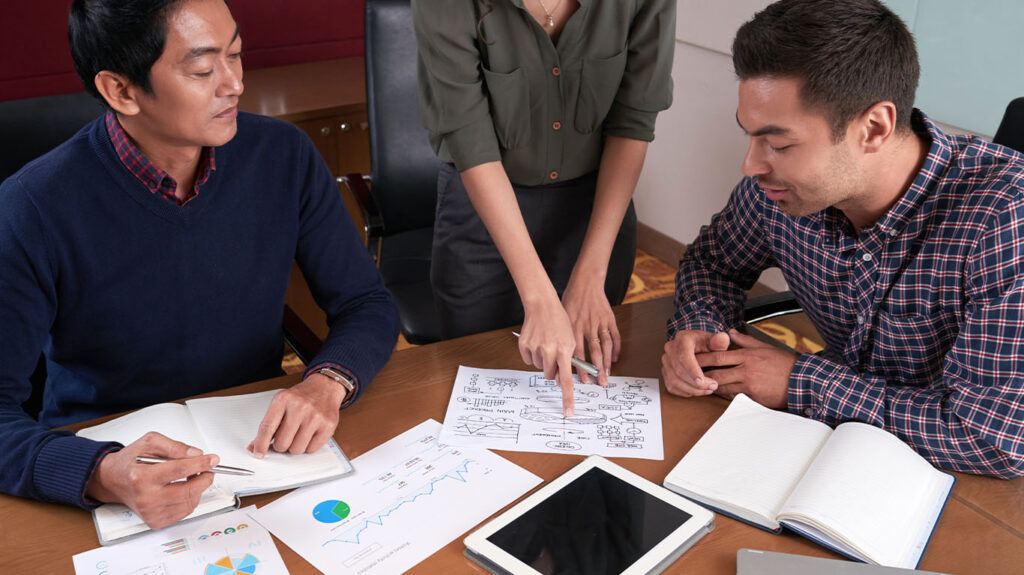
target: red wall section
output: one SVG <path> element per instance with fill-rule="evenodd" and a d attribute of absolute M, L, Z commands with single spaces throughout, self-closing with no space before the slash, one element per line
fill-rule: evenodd
<path fill-rule="evenodd" d="M 360 55 L 363 51 L 363 14 L 364 0 L 232 0 L 230 4 L 234 16 L 239 24 L 243 41 L 243 59 L 245 67 L 249 69 Z M 40 2 L 17 0 L 2 0 L 0 10 L 0 101 L 82 91 L 81 85 L 70 58 L 67 40 L 67 17 L 70 0 L 44 0 Z"/>

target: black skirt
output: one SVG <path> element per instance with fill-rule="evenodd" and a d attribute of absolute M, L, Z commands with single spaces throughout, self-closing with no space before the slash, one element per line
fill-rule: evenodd
<path fill-rule="evenodd" d="M 522 324 L 524 313 L 520 297 L 505 263 L 470 201 L 460 175 L 450 163 L 440 169 L 431 266 L 431 281 L 440 317 L 442 336 L 447 339 Z M 598 173 L 594 172 L 576 179 L 540 186 L 512 185 L 533 244 L 550 279 L 559 296 L 564 292 L 583 243 L 593 207 Z M 630 201 L 612 251 L 604 288 L 611 305 L 619 305 L 627 292 L 637 247 L 637 222 L 634 207 Z"/>

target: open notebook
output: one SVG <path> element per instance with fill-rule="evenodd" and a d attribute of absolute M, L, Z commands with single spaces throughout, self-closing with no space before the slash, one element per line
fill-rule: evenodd
<path fill-rule="evenodd" d="M 167 403 L 154 405 L 90 428 L 79 431 L 77 435 L 99 441 L 116 441 L 126 445 L 136 440 L 149 431 L 156 431 L 166 436 L 218 455 L 222 465 L 246 468 L 256 472 L 251 476 L 234 476 L 217 474 L 211 488 L 204 492 L 196 509 L 187 519 L 236 508 L 239 495 L 250 495 L 298 487 L 342 476 L 352 471 L 352 466 L 333 439 L 317 452 L 297 455 L 269 451 L 263 460 L 254 457 L 245 449 L 254 437 L 274 395 L 280 390 L 252 394 L 187 400 L 185 404 Z M 93 511 L 94 518 L 100 543 L 104 545 L 149 530 L 148 526 L 126 506 L 118 504 L 104 504 Z"/>
<path fill-rule="evenodd" d="M 911 568 L 918 565 L 954 485 L 955 477 L 937 470 L 894 435 L 873 426 L 856 422 L 843 423 L 834 430 L 822 423 L 761 406 L 741 393 L 735 397 L 727 410 L 670 472 L 663 483 L 666 487 L 725 514 L 770 531 L 779 532 L 784 526 L 852 559 L 885 566 Z"/>

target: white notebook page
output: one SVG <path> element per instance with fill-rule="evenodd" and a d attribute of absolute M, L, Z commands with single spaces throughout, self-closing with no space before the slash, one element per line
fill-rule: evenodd
<path fill-rule="evenodd" d="M 934 516 L 936 504 L 941 506 L 951 477 L 935 469 L 898 438 L 876 427 L 859 423 L 849 423 L 838 426 L 784 507 L 783 514 L 788 516 L 795 513 L 810 517 L 831 528 L 858 547 L 863 553 L 883 565 L 909 567 L 915 566 L 932 530 L 930 518 Z"/>
<path fill-rule="evenodd" d="M 221 486 L 229 486 L 237 492 L 294 483 L 295 477 L 306 477 L 311 480 L 322 475 L 337 474 L 342 464 L 335 453 L 326 445 L 315 453 L 294 455 L 269 450 L 263 459 L 257 459 L 246 448 L 256 436 L 258 427 L 278 389 L 265 392 L 235 396 L 215 397 L 190 400 L 186 402 L 198 429 L 212 453 L 219 455 L 223 464 L 252 470 L 256 475 L 249 477 L 218 475 L 216 483 Z"/>
<path fill-rule="evenodd" d="M 832 431 L 825 424 L 763 407 L 741 393 L 735 397 L 725 412 L 673 469 L 664 481 L 715 500 L 724 501 L 755 512 L 769 519 L 772 529 L 778 526 L 773 520 L 808 465 Z"/>
<path fill-rule="evenodd" d="M 202 436 L 194 426 L 187 409 L 180 404 L 163 403 L 147 407 L 99 425 L 80 430 L 76 435 L 98 441 L 116 441 L 126 445 L 134 442 L 151 430 L 175 440 L 207 451 Z"/>

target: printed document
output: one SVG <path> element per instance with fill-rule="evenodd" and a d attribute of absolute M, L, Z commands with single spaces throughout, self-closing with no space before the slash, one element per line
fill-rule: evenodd
<path fill-rule="evenodd" d="M 437 442 L 442 424 L 428 420 L 351 461 L 356 472 L 343 478 L 297 490 L 257 510 L 252 516 L 281 540 L 323 573 L 390 574 L 404 572 L 429 556 L 538 484 L 541 480 L 526 470 L 484 449 L 451 447 Z"/>
<path fill-rule="evenodd" d="M 664 459 L 659 384 L 658 379 L 610 376 L 608 387 L 574 382 L 575 414 L 571 417 L 564 417 L 561 390 L 555 381 L 544 378 L 541 372 L 484 369 L 460 366 L 446 414 L 440 441 L 452 445 L 480 447 L 501 450 L 627 457 L 660 460 Z"/>
<path fill-rule="evenodd" d="M 77 575 L 232 575 L 241 574 L 264 575 L 287 575 L 288 571 L 268 531 L 250 518 L 248 514 L 257 508 L 251 507 L 181 523 L 128 540 L 122 543 L 102 547 L 75 555 L 73 561 Z"/>

